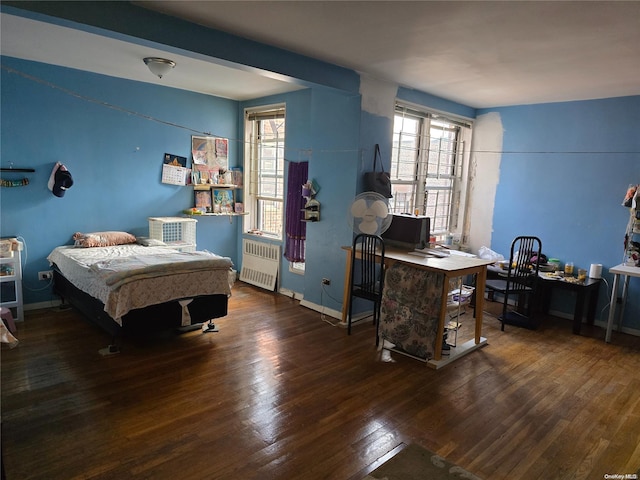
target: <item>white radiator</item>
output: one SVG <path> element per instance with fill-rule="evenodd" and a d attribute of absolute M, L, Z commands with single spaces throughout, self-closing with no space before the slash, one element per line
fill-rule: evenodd
<path fill-rule="evenodd" d="M 239 280 L 273 291 L 275 290 L 280 260 L 280 246 L 246 239 L 243 239 L 243 247 L 242 266 Z"/>

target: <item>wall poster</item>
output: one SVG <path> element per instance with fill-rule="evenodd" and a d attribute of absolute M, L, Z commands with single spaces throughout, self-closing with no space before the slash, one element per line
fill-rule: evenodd
<path fill-rule="evenodd" d="M 207 170 L 213 170 L 228 169 L 228 140 L 224 138 L 200 136 L 192 136 L 192 142 L 191 149 L 194 167 L 198 166 L 198 169 Z"/>

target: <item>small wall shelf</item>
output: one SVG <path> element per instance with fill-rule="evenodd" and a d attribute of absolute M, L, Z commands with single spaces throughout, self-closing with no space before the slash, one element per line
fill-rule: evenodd
<path fill-rule="evenodd" d="M 30 168 L 20 168 L 4 167 L 0 167 L 0 172 L 6 172 L 27 173 L 34 173 L 36 169 Z"/>
<path fill-rule="evenodd" d="M 302 210 L 304 213 L 304 217 L 303 222 L 316 222 L 320 220 L 320 203 L 316 199 L 312 197 L 307 202 Z"/>
<path fill-rule="evenodd" d="M 196 215 L 190 215 L 194 217 L 203 216 L 241 216 L 248 215 L 248 212 L 239 213 L 231 212 L 228 213 L 224 212 L 220 212 L 222 213 L 204 213 Z"/>
<path fill-rule="evenodd" d="M 239 213 L 231 212 L 221 212 L 219 213 L 212 213 L 190 214 L 185 214 L 185 218 L 192 218 L 194 219 L 200 217 L 229 217 L 229 223 L 233 223 L 233 217 L 239 217 L 243 216 L 248 215 L 248 212 Z"/>
<path fill-rule="evenodd" d="M 193 185 L 194 190 L 201 191 L 211 190 L 218 189 L 237 189 L 242 188 L 236 185 L 228 184 L 195 184 L 197 185 Z"/>
<path fill-rule="evenodd" d="M 12 176 L 10 176 L 10 179 L 0 179 L 0 187 L 23 187 L 29 185 L 29 180 L 26 176 L 20 179 L 16 179 Z M 17 168 L 12 166 L 6 167 L 0 167 L 0 172 L 4 174 L 9 173 L 34 173 L 36 169 L 30 168 Z"/>

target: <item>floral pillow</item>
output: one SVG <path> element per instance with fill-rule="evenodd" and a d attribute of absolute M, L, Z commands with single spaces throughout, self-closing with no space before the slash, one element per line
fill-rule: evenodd
<path fill-rule="evenodd" d="M 111 246 L 134 243 L 136 242 L 136 237 L 130 233 L 118 231 L 108 231 L 104 232 L 99 232 L 85 233 L 77 232 L 72 236 L 76 247 L 98 247 Z"/>

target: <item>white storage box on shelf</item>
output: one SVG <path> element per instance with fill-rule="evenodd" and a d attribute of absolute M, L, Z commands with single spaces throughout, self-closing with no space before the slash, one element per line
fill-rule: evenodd
<path fill-rule="evenodd" d="M 197 220 L 191 218 L 173 217 L 149 217 L 149 236 L 151 239 L 160 240 L 172 248 L 187 252 L 192 252 L 196 250 L 196 226 Z"/>

